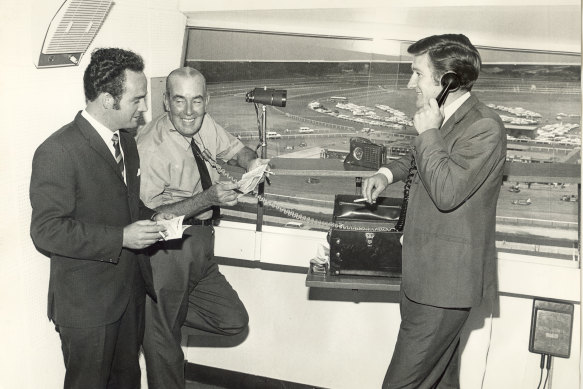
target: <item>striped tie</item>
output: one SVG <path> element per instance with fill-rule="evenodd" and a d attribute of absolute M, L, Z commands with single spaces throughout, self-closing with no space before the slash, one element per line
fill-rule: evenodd
<path fill-rule="evenodd" d="M 113 134 L 112 140 L 115 152 L 115 157 L 118 167 L 119 170 L 122 176 L 124 175 L 124 162 L 119 143 L 119 135 L 116 133 Z"/>

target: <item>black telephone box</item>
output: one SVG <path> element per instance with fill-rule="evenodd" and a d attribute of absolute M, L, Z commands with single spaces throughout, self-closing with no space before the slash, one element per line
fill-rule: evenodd
<path fill-rule="evenodd" d="M 393 277 L 401 277 L 402 266 L 400 239 L 403 233 L 390 230 L 399 218 L 402 199 L 379 197 L 375 205 L 362 202 L 355 203 L 354 200 L 359 196 L 351 195 L 336 195 L 334 207 L 333 220 L 337 225 L 343 225 L 331 229 L 329 237 L 330 249 L 330 275 L 363 275 Z"/>

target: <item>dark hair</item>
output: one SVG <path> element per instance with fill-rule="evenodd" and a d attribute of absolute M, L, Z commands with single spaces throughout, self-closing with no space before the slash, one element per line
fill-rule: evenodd
<path fill-rule="evenodd" d="M 466 90 L 471 90 L 474 83 L 478 78 L 481 66 L 481 58 L 479 53 L 466 36 L 462 34 L 446 34 L 442 35 L 436 35 L 424 38 L 412 44 L 408 49 L 408 53 L 416 56 L 427 53 L 433 68 L 433 76 L 438 83 L 442 75 L 448 72 L 453 72 L 457 74 L 460 79 L 460 88 Z"/>
<path fill-rule="evenodd" d="M 119 108 L 119 102 L 124 91 L 125 78 L 125 70 L 127 69 L 136 72 L 143 72 L 144 68 L 144 63 L 142 57 L 131 51 L 115 48 L 101 48 L 93 51 L 89 65 L 86 69 L 83 77 L 85 96 L 87 100 L 94 101 L 100 94 L 105 92 L 111 94 L 115 100 L 115 108 Z"/>

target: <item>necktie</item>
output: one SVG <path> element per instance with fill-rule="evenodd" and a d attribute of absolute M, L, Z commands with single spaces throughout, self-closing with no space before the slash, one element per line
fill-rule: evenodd
<path fill-rule="evenodd" d="M 124 166 L 123 155 L 122 157 L 119 141 L 119 135 L 116 133 L 113 134 L 112 140 L 114 148 L 115 153 L 115 157 L 118 167 L 119 170 L 122 176 L 124 175 Z"/>
<path fill-rule="evenodd" d="M 212 181 L 207 167 L 202 156 L 202 154 L 199 148 L 196 144 L 193 138 L 191 140 L 191 146 L 192 150 L 197 166 L 201 180 L 203 190 L 209 189 L 212 185 Z M 220 215 L 220 206 L 212 206 L 213 212 L 212 218 L 216 220 Z"/>

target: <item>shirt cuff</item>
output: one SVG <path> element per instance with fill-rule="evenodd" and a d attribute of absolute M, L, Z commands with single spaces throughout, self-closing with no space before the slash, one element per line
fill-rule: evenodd
<path fill-rule="evenodd" d="M 393 175 L 391 171 L 386 167 L 381 167 L 378 171 L 377 173 L 383 174 L 387 179 L 389 184 L 393 183 Z"/>

